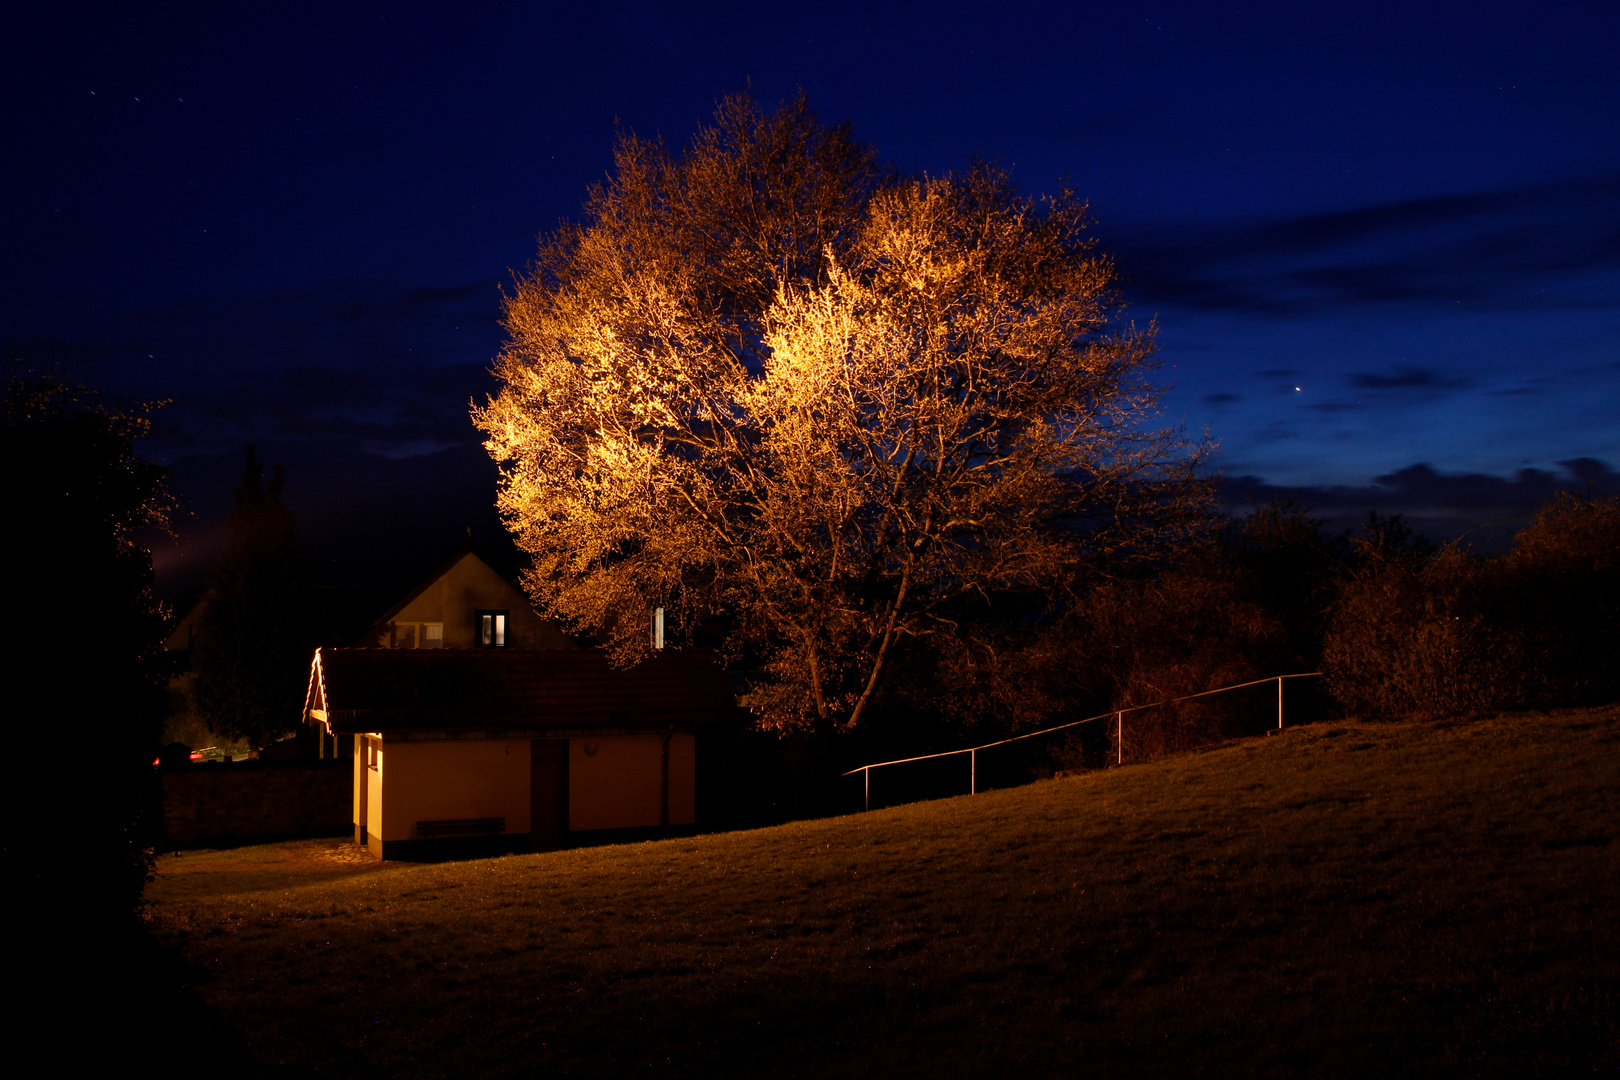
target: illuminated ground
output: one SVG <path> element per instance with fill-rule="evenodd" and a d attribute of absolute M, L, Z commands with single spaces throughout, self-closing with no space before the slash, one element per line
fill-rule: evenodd
<path fill-rule="evenodd" d="M 1169 761 L 858 816 L 683 840 L 449 864 L 377 866 L 335 843 L 313 842 L 164 857 L 149 893 L 153 926 L 211 976 L 200 988 L 266 1064 L 337 1076 L 674 1075 L 1528 1075 L 1612 1070 L 1620 1060 L 1620 707 L 1439 725 L 1322 725 Z"/>

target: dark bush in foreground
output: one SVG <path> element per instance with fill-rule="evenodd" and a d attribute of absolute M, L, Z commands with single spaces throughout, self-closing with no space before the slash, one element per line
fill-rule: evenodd
<path fill-rule="evenodd" d="M 152 559 L 137 530 L 167 525 L 166 471 L 134 455 L 133 440 L 148 429 L 144 409 L 113 409 L 86 388 L 16 362 L 0 396 L 0 501 L 9 515 L 0 539 L 13 613 L 0 633 L 0 650 L 7 666 L 8 718 L 21 737 L 5 784 L 0 863 L 16 925 L 70 927 L 77 941 L 134 912 L 150 865 L 151 807 L 162 709 L 164 610 L 152 594 Z"/>

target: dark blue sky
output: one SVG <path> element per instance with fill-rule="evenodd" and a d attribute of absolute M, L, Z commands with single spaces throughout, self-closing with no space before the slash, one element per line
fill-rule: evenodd
<path fill-rule="evenodd" d="M 1099 237 L 1121 262 L 1134 317 L 1162 324 L 1166 418 L 1213 434 L 1234 501 L 1293 490 L 1330 515 L 1401 510 L 1441 534 L 1521 514 L 1561 485 L 1611 495 L 1620 482 L 1620 7 L 1612 3 L 883 5 L 600 4 L 165 6 L 161 14 L 126 6 L 31 5 L 0 22 L 6 165 L 0 173 L 0 317 L 26 348 L 120 393 L 171 400 L 143 451 L 174 466 L 176 489 L 194 511 L 183 543 L 158 552 L 166 585 L 182 589 L 209 555 L 245 441 L 289 468 L 288 492 L 326 579 L 385 584 L 455 541 L 466 523 L 493 531 L 493 475 L 465 415 L 499 346 L 498 287 L 608 168 L 615 122 L 682 144 L 721 95 L 748 87 L 769 102 L 803 88 L 825 120 L 846 119 L 900 167 L 946 171 L 978 153 L 1002 159 L 1032 191 L 1067 173 L 1093 203 Z"/>

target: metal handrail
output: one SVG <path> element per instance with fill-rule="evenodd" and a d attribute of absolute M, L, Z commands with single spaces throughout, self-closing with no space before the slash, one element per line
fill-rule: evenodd
<path fill-rule="evenodd" d="M 865 807 L 870 810 L 870 771 L 876 768 L 962 754 L 973 755 L 970 776 L 970 794 L 976 794 L 976 755 L 978 751 L 1112 717 L 1120 723 L 1118 761 L 1122 764 L 1123 744 L 1123 716 L 1127 713 L 1163 706 L 1214 694 L 1275 681 L 1278 685 L 1278 731 L 1283 728 L 1283 707 L 1282 684 L 1285 679 L 1322 676 L 1322 671 L 1273 676 L 1165 700 L 1160 702 L 1114 710 L 1076 721 L 1033 732 L 1026 733 L 974 747 L 923 755 L 864 765 L 840 774 L 844 777 L 865 772 Z"/>

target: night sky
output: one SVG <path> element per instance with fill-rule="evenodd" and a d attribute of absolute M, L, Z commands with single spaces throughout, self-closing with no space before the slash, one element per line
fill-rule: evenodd
<path fill-rule="evenodd" d="M 396 4 L 90 6 L 17 4 L 0 22 L 5 118 L 0 316 L 21 350 L 121 395 L 168 400 L 141 452 L 168 465 L 186 508 L 181 542 L 156 546 L 161 587 L 173 597 L 194 589 L 218 540 L 245 442 L 287 468 L 287 487 L 322 582 L 391 589 L 474 530 L 494 536 L 493 473 L 467 417 L 467 402 L 490 391 L 501 286 L 610 165 L 615 123 L 683 145 L 722 95 L 748 88 L 769 104 L 802 88 L 825 121 L 845 120 L 901 168 L 945 172 L 979 154 L 1000 159 L 1030 191 L 1050 190 L 1065 172 L 1092 203 L 1102 244 L 1118 257 L 1134 319 L 1160 321 L 1166 419 L 1213 436 L 1232 505 L 1291 491 L 1339 522 L 1367 511 L 1402 512 L 1439 537 L 1499 521 L 1498 534 L 1558 488 L 1620 494 L 1620 5 L 1610 3 L 922 5 Z"/>

